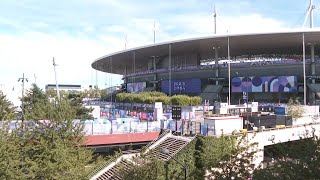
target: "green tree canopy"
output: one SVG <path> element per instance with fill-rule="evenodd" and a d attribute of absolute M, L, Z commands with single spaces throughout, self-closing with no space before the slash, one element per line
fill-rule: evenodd
<path fill-rule="evenodd" d="M 49 106 L 53 103 L 58 107 L 59 101 L 64 102 L 64 101 L 70 104 L 71 109 L 75 112 L 74 119 L 93 119 L 92 115 L 90 114 L 94 109 L 84 107 L 83 102 L 83 98 L 80 93 L 71 93 L 64 91 L 60 91 L 60 100 L 57 99 L 55 91 L 50 90 L 46 92 L 39 88 L 36 84 L 32 84 L 32 86 L 27 92 L 23 99 L 25 119 L 28 120 L 39 120 L 50 119 L 51 115 L 50 108 Z"/>
<path fill-rule="evenodd" d="M 287 103 L 288 111 L 288 115 L 290 116 L 294 119 L 296 119 L 302 117 L 304 111 L 303 108 L 300 103 L 298 98 L 292 99 L 294 98 L 290 98 L 288 104 Z"/>
<path fill-rule="evenodd" d="M 0 121 L 7 120 L 11 120 L 16 118 L 14 113 L 15 109 L 15 108 L 11 102 L 6 98 L 6 94 L 5 96 L 1 90 L 0 93 Z"/>
<path fill-rule="evenodd" d="M 91 158 L 92 152 L 84 147 L 82 147 L 84 138 L 83 125 L 79 123 L 75 123 L 73 119 L 75 118 L 76 114 L 69 100 L 62 99 L 58 106 L 53 102 L 47 102 L 46 107 L 48 117 L 48 121 L 25 121 L 18 129 L 10 131 L 5 128 L 1 128 L 0 133 L 0 159 L 1 163 L 0 172 L 0 179 L 81 179 L 85 179 L 86 172 L 85 167 Z"/>
<path fill-rule="evenodd" d="M 320 168 L 320 141 L 318 137 L 314 136 L 314 138 L 305 139 L 297 141 L 290 142 L 285 144 L 280 144 L 274 145 L 274 152 L 273 154 L 274 162 L 263 169 L 257 169 L 254 174 L 255 179 L 277 179 L 282 180 L 289 179 L 287 180 L 306 179 L 320 179 L 320 174 L 319 176 Z"/>
<path fill-rule="evenodd" d="M 24 97 L 22 98 L 23 104 L 24 105 L 22 110 L 24 113 L 24 119 L 27 120 L 36 120 L 47 119 L 49 118 L 48 111 L 49 98 L 46 93 L 35 84 L 32 84 L 31 88 L 28 90 L 27 91 Z"/>

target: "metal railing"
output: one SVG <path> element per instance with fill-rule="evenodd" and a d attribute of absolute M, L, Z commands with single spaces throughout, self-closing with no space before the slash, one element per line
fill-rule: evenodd
<path fill-rule="evenodd" d="M 172 132 L 170 131 L 172 130 L 166 129 L 165 129 L 163 133 L 160 135 L 159 135 L 157 139 L 155 139 L 149 143 L 145 146 L 146 149 L 150 147 L 152 145 L 157 141 L 167 134 Z"/>
<path fill-rule="evenodd" d="M 89 174 L 88 172 L 87 179 L 90 179 L 100 171 L 103 169 L 118 158 L 122 156 L 122 154 L 117 155 L 119 156 L 115 156 L 111 158 L 107 161 L 94 168 L 92 171 L 91 170 Z"/>
<path fill-rule="evenodd" d="M 160 130 L 160 123 L 156 121 L 144 122 L 130 122 L 132 121 L 127 122 L 123 122 L 115 124 L 113 124 L 108 121 L 107 123 L 96 123 L 92 122 L 88 123 L 84 123 L 84 132 L 88 135 L 97 135 L 118 134 L 137 133 L 152 132 L 159 132 Z"/>
<path fill-rule="evenodd" d="M 116 156 L 110 159 L 104 163 L 100 165 L 88 174 L 87 177 L 89 179 L 93 177 L 95 175 L 100 171 L 106 167 L 110 164 L 115 161 L 119 158 L 122 158 L 122 155 L 132 154 L 136 154 L 141 152 L 140 148 L 139 150 L 130 150 L 124 151 L 118 156 Z M 150 142 L 146 147 L 147 148 L 149 147 L 154 143 L 165 135 L 171 132 L 169 131 L 171 130 L 166 130 L 159 136 L 158 137 L 158 138 Z"/>
<path fill-rule="evenodd" d="M 172 157 L 176 155 L 178 153 L 191 142 L 196 138 L 197 134 L 193 136 L 190 140 L 191 141 L 185 141 L 185 143 L 181 146 L 173 153 L 172 153 L 171 157 L 168 157 L 170 158 L 166 160 L 170 160 L 171 158 Z"/>

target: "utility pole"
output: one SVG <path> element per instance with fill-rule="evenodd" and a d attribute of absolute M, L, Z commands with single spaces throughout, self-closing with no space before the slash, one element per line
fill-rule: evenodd
<path fill-rule="evenodd" d="M 23 74 L 22 78 L 18 78 L 18 82 L 20 82 L 21 80 L 22 86 L 22 90 L 21 105 L 21 109 L 22 115 L 21 119 L 23 123 L 24 119 L 24 87 L 25 81 L 28 82 L 28 78 L 25 78 L 24 73 Z"/>
<path fill-rule="evenodd" d="M 59 102 L 60 100 L 59 87 L 57 81 L 56 67 L 57 65 L 55 62 L 54 56 L 53 58 L 53 63 L 55 76 L 56 88 L 58 100 Z"/>

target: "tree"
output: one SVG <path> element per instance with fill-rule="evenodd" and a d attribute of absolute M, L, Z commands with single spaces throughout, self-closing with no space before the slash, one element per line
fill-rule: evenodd
<path fill-rule="evenodd" d="M 24 105 L 25 120 L 39 120 L 50 119 L 51 116 L 50 111 L 50 107 L 52 103 L 58 106 L 60 102 L 68 101 L 72 111 L 75 111 L 75 119 L 93 119 L 92 115 L 90 114 L 94 109 L 84 107 L 83 102 L 83 98 L 81 94 L 75 93 L 71 93 L 64 91 L 60 91 L 60 101 L 56 96 L 56 92 L 51 90 L 45 92 L 41 89 L 35 84 L 32 84 L 32 86 L 27 92 L 23 99 Z"/>
<path fill-rule="evenodd" d="M 75 119 L 93 119 L 93 117 L 90 113 L 94 110 L 92 108 L 88 108 L 84 107 L 83 102 L 83 96 L 82 98 L 80 94 L 73 94 L 71 93 L 67 95 L 67 99 L 71 102 L 70 103 L 71 106 L 75 112 Z"/>
<path fill-rule="evenodd" d="M 1 163 L 10 162 L 2 168 L 0 168 L 0 179 L 84 179 L 86 174 L 85 167 L 88 162 L 91 158 L 92 152 L 84 147 L 81 146 L 83 143 L 84 138 L 83 125 L 79 123 L 75 123 L 74 120 L 76 114 L 69 100 L 62 99 L 59 103 L 59 106 L 52 102 L 47 102 L 46 106 L 48 113 L 48 121 L 27 121 L 17 129 L 9 133 L 8 129 L 4 128 L 1 128 L 0 138 L 1 148 L 6 148 L 9 150 L 1 151 L 0 157 Z"/>
<path fill-rule="evenodd" d="M 219 162 L 215 161 L 215 165 L 209 169 L 208 168 L 208 173 L 207 178 L 212 179 L 245 179 L 249 177 L 253 171 L 254 167 L 252 164 L 256 151 L 257 153 L 256 147 L 257 143 L 249 144 L 247 143 L 246 139 L 246 135 L 244 135 L 240 138 L 239 138 L 235 145 L 232 145 L 232 148 L 230 153 L 224 153 L 226 154 L 219 158 L 221 158 Z M 227 147 L 227 148 L 231 146 L 220 146 L 223 148 Z"/>
<path fill-rule="evenodd" d="M 8 125 L 6 121 L 5 123 L 3 123 L 1 128 L 0 131 L 0 179 L 23 179 L 24 175 L 25 174 L 21 171 L 21 167 L 22 165 L 20 160 L 21 158 L 21 150 L 20 152 L 16 145 L 20 143 L 19 142 L 18 139 L 13 136 L 16 136 L 12 133 L 9 133 L 9 130 L 5 128 L 9 126 Z"/>
<path fill-rule="evenodd" d="M 3 93 L 4 92 L 0 91 L 0 121 L 6 120 L 10 120 L 15 119 L 15 115 L 14 113 L 15 109 L 13 105 L 6 97 Z"/>
<path fill-rule="evenodd" d="M 106 99 L 111 95 L 109 94 L 107 89 L 102 89 L 98 91 L 101 91 L 99 92 L 101 97 L 101 99 Z"/>
<path fill-rule="evenodd" d="M 280 144 L 274 145 L 274 152 L 273 157 L 275 162 L 263 169 L 259 169 L 255 170 L 254 175 L 254 179 L 285 179 L 289 180 L 304 179 L 320 179 L 320 174 L 319 176 L 320 168 L 320 141 L 318 137 L 314 136 L 313 138 L 305 139 L 299 141 L 295 141 L 284 144 Z"/>
<path fill-rule="evenodd" d="M 165 173 L 164 162 L 154 158 L 151 158 L 143 156 L 144 157 L 138 157 L 133 159 L 134 164 L 132 164 L 131 169 L 128 171 L 124 171 L 122 179 L 126 180 L 154 180 L 165 179 Z"/>
<path fill-rule="evenodd" d="M 48 109 L 47 105 L 49 104 L 49 96 L 41 89 L 35 84 L 32 84 L 32 87 L 28 90 L 27 90 L 26 94 L 22 99 L 24 105 L 22 110 L 24 113 L 24 119 L 27 120 L 37 120 L 48 119 L 49 117 L 48 113 Z"/>
<path fill-rule="evenodd" d="M 298 98 L 292 99 L 294 98 L 290 98 L 288 104 L 287 103 L 288 111 L 288 115 L 291 116 L 294 120 L 298 118 L 302 117 L 304 111 L 300 103 Z"/>

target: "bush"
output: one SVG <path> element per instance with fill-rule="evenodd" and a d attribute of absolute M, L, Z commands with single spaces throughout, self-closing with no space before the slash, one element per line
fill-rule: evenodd
<path fill-rule="evenodd" d="M 192 100 L 190 100 L 191 104 L 191 106 L 197 106 L 202 104 L 202 98 L 200 97 L 188 97 Z"/>
<path fill-rule="evenodd" d="M 165 105 L 172 105 L 187 106 L 191 105 L 194 106 L 201 105 L 202 101 L 201 97 L 190 97 L 186 95 L 175 95 L 171 97 L 169 97 L 165 94 L 161 92 L 144 92 L 136 94 L 124 93 L 118 93 L 116 96 L 118 102 L 136 103 L 140 103 L 153 104 L 156 102 L 161 102 Z"/>
<path fill-rule="evenodd" d="M 172 105 L 187 106 L 189 106 L 191 103 L 190 97 L 186 95 L 175 95 L 171 97 L 171 99 Z"/>

